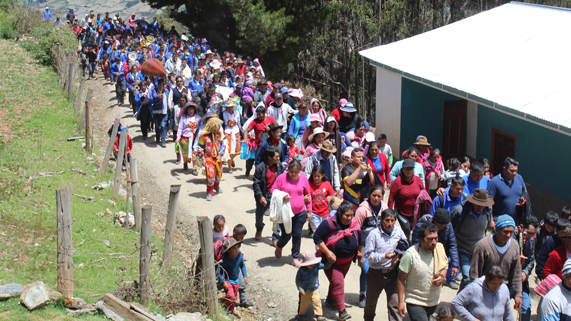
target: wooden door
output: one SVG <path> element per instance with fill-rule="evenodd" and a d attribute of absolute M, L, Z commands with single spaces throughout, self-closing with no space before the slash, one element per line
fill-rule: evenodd
<path fill-rule="evenodd" d="M 501 173 L 503 169 L 505 159 L 508 157 L 515 159 L 516 151 L 516 137 L 492 127 L 492 156 L 490 172 L 491 170 L 494 175 L 497 175 Z"/>
<path fill-rule="evenodd" d="M 455 100 L 453 101 L 446 101 L 444 108 L 443 144 L 442 153 L 443 160 L 446 161 L 450 158 L 459 158 L 466 155 L 467 116 L 467 100 Z"/>

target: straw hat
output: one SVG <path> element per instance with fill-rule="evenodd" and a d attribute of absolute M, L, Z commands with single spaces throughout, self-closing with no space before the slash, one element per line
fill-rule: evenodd
<path fill-rule="evenodd" d="M 419 136 L 415 143 L 415 145 L 422 145 L 428 146 L 432 145 L 428 142 L 426 137 L 422 136 L 420 138 Z"/>
<path fill-rule="evenodd" d="M 325 135 L 324 138 L 327 138 L 329 135 L 329 133 L 322 130 L 324 129 L 318 127 L 319 128 L 314 129 L 313 133 L 308 137 L 309 141 L 313 142 L 314 137 L 319 134 L 323 134 Z"/>

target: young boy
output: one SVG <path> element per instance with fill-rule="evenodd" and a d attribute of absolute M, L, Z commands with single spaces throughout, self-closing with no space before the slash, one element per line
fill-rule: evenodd
<path fill-rule="evenodd" d="M 244 277 L 244 283 L 248 284 L 247 272 L 243 257 L 239 249 L 239 244 L 243 242 L 233 238 L 229 238 L 225 240 L 223 245 L 224 249 L 222 260 L 219 266 L 218 273 L 218 279 L 224 289 L 226 294 L 224 302 L 230 314 L 234 314 L 235 307 L 239 288 L 239 276 L 240 271 Z"/>
<path fill-rule="evenodd" d="M 122 126 L 118 132 L 116 137 L 115 140 L 113 148 L 113 152 L 115 159 L 118 159 L 119 148 L 120 140 L 120 136 L 121 132 L 126 132 L 127 134 L 127 140 L 126 144 L 127 150 L 127 156 L 125 160 L 124 158 L 123 164 L 125 165 L 131 158 L 131 154 L 130 154 L 133 147 L 132 139 L 128 133 L 127 132 L 127 127 L 123 126 Z"/>
<path fill-rule="evenodd" d="M 300 267 L 296 276 L 296 286 L 299 292 L 299 308 L 297 318 L 298 320 L 302 319 L 311 301 L 315 316 L 318 321 L 328 320 L 323 315 L 322 307 L 320 298 L 319 287 L 319 269 L 324 267 L 321 262 L 321 258 L 317 258 L 313 251 L 308 250 L 301 254 Z"/>
<path fill-rule="evenodd" d="M 391 146 L 386 143 L 387 142 L 387 138 L 386 134 L 380 134 L 378 137 L 378 141 L 380 145 L 380 152 L 385 154 L 387 156 L 388 160 L 389 166 L 392 166 L 393 160 L 392 151 Z"/>
<path fill-rule="evenodd" d="M 253 306 L 253 304 L 251 301 L 247 300 L 246 285 L 244 277 L 240 270 L 239 277 L 239 297 L 240 301 L 239 306 L 246 308 Z M 242 224 L 237 224 L 233 230 L 233 238 L 237 241 L 242 242 L 247 234 L 247 228 Z M 239 250 L 242 245 L 238 245 Z"/>

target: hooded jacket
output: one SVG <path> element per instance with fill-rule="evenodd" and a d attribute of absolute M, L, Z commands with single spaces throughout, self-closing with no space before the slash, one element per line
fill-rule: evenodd
<path fill-rule="evenodd" d="M 381 201 L 379 213 L 376 217 L 367 199 L 365 199 L 359 206 L 355 213 L 355 217 L 360 224 L 362 233 L 365 241 L 371 231 L 377 228 L 381 225 L 381 213 L 388 208 L 387 204 L 383 201 Z"/>
<path fill-rule="evenodd" d="M 471 283 L 452 300 L 451 304 L 454 310 L 465 320 L 471 321 L 476 320 L 492 320 L 515 321 L 510 305 L 510 292 L 508 288 L 505 284 L 501 285 L 498 291 L 493 292 L 489 289 L 484 281 L 485 276 L 476 279 Z"/>
<path fill-rule="evenodd" d="M 319 123 L 319 127 L 323 127 L 326 121 L 327 117 L 327 115 L 322 106 L 319 100 L 315 98 L 312 98 L 310 102 L 310 113 L 312 114 L 316 114 L 320 119 Z M 313 106 L 314 102 L 317 102 L 319 106 L 319 109 L 317 113 L 313 112 Z"/>

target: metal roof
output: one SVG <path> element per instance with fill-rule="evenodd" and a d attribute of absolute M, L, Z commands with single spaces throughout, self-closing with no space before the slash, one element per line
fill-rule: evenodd
<path fill-rule="evenodd" d="M 403 40 L 361 51 L 361 55 L 371 60 L 372 64 L 395 72 L 409 78 L 450 93 L 540 124 L 571 135 L 571 10 L 560 8 L 511 2 L 446 26 Z"/>

